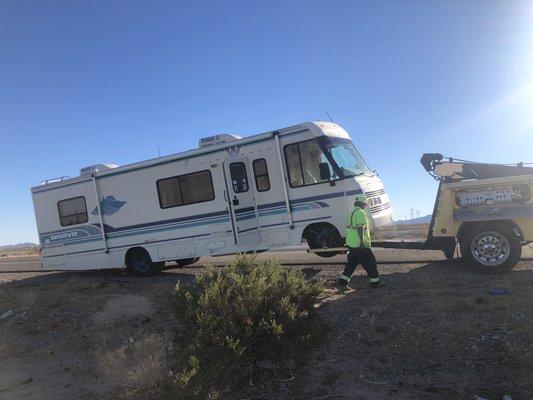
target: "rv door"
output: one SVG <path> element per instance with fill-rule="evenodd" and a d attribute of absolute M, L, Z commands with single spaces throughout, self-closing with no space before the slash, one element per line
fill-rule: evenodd
<path fill-rule="evenodd" d="M 240 157 L 242 158 L 232 158 L 224 162 L 225 174 L 227 181 L 227 187 L 229 196 L 228 200 L 231 211 L 237 244 L 245 252 L 247 246 L 254 246 L 261 242 L 261 238 L 259 222 L 253 187 L 251 183 L 251 170 L 249 166 L 249 159 Z"/>

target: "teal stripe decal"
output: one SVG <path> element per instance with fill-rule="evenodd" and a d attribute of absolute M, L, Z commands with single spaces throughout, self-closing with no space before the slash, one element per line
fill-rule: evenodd
<path fill-rule="evenodd" d="M 184 229 L 208 225 L 226 223 L 230 222 L 229 216 L 226 215 L 208 219 L 203 218 L 195 221 L 175 223 L 161 226 L 148 227 L 133 229 L 128 231 L 110 232 L 106 233 L 106 237 L 110 240 L 145 234 L 150 234 Z M 42 240 L 43 245 L 60 243 L 66 246 L 103 240 L 99 228 L 93 229 L 92 233 L 87 232 L 87 228 L 80 228 L 68 232 L 56 235 L 52 234 L 46 236 L 59 239 L 55 241 L 48 241 Z M 267 209 L 259 210 L 259 217 L 261 218 L 286 213 L 286 206 L 277 206 Z M 291 211 L 296 212 L 307 211 L 324 207 L 314 202 L 312 203 L 304 203 L 291 206 Z M 237 215 L 237 221 L 242 221 L 252 219 L 256 217 L 255 210 Z"/>

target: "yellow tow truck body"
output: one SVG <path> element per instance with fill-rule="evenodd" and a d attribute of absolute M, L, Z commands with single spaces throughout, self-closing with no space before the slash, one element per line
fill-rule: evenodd
<path fill-rule="evenodd" d="M 462 258 L 481 272 L 492 273 L 506 272 L 514 267 L 520 259 L 523 246 L 533 241 L 533 168 L 520 163 L 515 165 L 489 164 L 446 158 L 438 153 L 423 154 L 420 161 L 427 172 L 439 182 L 439 186 L 427 238 L 423 241 L 397 240 L 373 241 L 373 247 L 427 250 L 442 250 L 448 259 L 454 258 L 458 244 Z M 347 248 L 331 248 L 327 249 L 310 250 L 314 252 L 345 252 Z"/>
<path fill-rule="evenodd" d="M 427 239 L 421 243 L 405 244 L 403 248 L 439 249 L 443 251 L 447 258 L 453 258 L 458 243 L 463 259 L 482 272 L 499 273 L 512 269 L 521 258 L 522 246 L 533 241 L 533 168 L 525 166 L 522 162 L 515 165 L 489 164 L 446 158 L 437 153 L 423 155 L 420 161 L 428 173 L 440 182 L 429 232 Z M 384 247 L 402 247 L 394 244 L 382 243 Z"/>
<path fill-rule="evenodd" d="M 439 201 L 436 208 L 435 222 L 432 229 L 433 237 L 458 237 L 468 224 L 484 222 L 512 221 L 518 230 L 523 242 L 533 242 L 533 195 L 533 174 L 529 175 L 514 176 L 444 183 L 440 186 Z M 466 200 L 461 203 L 460 199 L 475 199 L 484 195 L 477 204 L 469 204 Z M 493 198 L 499 194 L 502 193 L 500 197 Z M 520 194 L 521 188 L 525 195 Z"/>

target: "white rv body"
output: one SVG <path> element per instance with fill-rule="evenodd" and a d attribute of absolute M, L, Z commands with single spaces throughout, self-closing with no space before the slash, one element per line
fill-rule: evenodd
<path fill-rule="evenodd" d="M 186 152 L 123 166 L 106 165 L 74 178 L 50 180 L 32 189 L 36 220 L 42 251 L 42 268 L 57 270 L 73 270 L 119 268 L 124 266 L 128 250 L 141 247 L 147 251 L 154 262 L 246 252 L 262 251 L 278 247 L 302 244 L 304 230 L 316 227 L 333 227 L 344 237 L 347 214 L 352 207 L 354 195 L 363 192 L 369 197 L 369 216 L 374 227 L 392 223 L 392 209 L 380 178 L 365 167 L 365 172 L 348 177 L 346 168 L 339 174 L 337 163 L 349 163 L 351 139 L 341 127 L 333 123 L 317 122 L 302 124 L 279 130 L 240 139 L 236 137 Z M 317 157 L 328 162 L 332 171 L 332 178 L 326 181 L 317 175 Z M 317 141 L 334 144 L 328 158 L 317 153 Z M 254 172 L 257 166 L 266 164 L 267 172 Z M 174 182 L 180 182 L 179 194 L 175 194 Z M 330 159 L 334 153 L 343 159 L 338 162 Z M 210 173 L 212 189 L 207 187 Z M 186 194 L 186 190 L 199 192 Z M 63 215 L 60 221 L 59 206 Z"/>

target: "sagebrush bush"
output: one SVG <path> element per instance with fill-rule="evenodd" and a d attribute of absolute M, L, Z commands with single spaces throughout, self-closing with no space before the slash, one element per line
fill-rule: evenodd
<path fill-rule="evenodd" d="M 322 289 L 320 283 L 307 281 L 300 271 L 283 268 L 275 260 L 257 264 L 254 257 L 238 256 L 232 265 L 221 269 L 210 269 L 207 274 L 196 279 L 196 285 L 189 287 L 178 287 L 175 296 L 175 314 L 180 323 L 176 339 L 176 382 L 188 394 L 216 397 L 216 393 L 238 388 L 245 382 L 247 387 L 254 386 L 258 388 L 266 384 L 273 375 L 279 376 L 284 365 L 306 349 L 319 335 L 316 320 L 315 304 Z"/>

